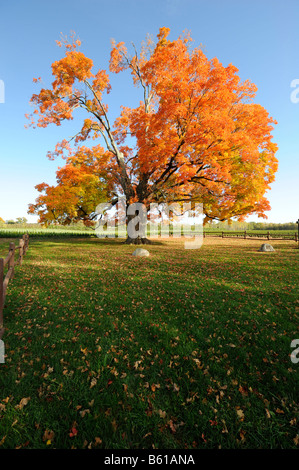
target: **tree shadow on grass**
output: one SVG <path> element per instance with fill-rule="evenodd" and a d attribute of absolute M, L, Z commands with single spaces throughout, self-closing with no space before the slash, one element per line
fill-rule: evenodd
<path fill-rule="evenodd" d="M 125 244 L 125 238 L 81 238 L 69 237 L 71 238 L 64 237 L 58 238 L 44 237 L 39 239 L 37 238 L 31 239 L 32 244 L 35 246 L 40 246 L 46 242 L 48 244 L 53 244 L 57 245 L 61 244 L 64 245 L 79 244 L 81 241 L 85 245 L 87 244 L 93 246 L 97 245 L 106 246 L 108 245 L 113 246 L 128 246 L 135 247 L 165 246 L 167 243 L 155 240 L 152 240 L 150 245 L 133 245 L 135 244 L 129 245 Z"/>

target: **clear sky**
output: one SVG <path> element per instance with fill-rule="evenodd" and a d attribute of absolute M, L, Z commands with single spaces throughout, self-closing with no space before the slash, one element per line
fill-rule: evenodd
<path fill-rule="evenodd" d="M 53 150 L 56 143 L 75 134 L 79 129 L 79 123 L 75 120 L 60 127 L 25 129 L 26 120 L 24 115 L 32 111 L 29 102 L 31 95 L 39 91 L 39 86 L 33 83 L 33 77 L 42 77 L 44 86 L 49 87 L 52 81 L 51 63 L 62 57 L 63 50 L 57 47 L 55 40 L 60 38 L 60 33 L 68 35 L 74 30 L 82 41 L 81 50 L 94 61 L 95 68 L 108 69 L 111 38 L 138 46 L 149 32 L 154 38 L 162 26 L 171 28 L 170 39 L 175 39 L 185 30 L 189 30 L 196 46 L 203 44 L 205 52 L 209 59 L 216 56 L 225 66 L 231 63 L 239 68 L 239 75 L 242 80 L 249 79 L 257 85 L 258 89 L 255 101 L 265 107 L 269 114 L 279 122 L 273 132 L 274 140 L 279 146 L 278 154 L 279 168 L 271 190 L 267 195 L 272 208 L 267 214 L 269 222 L 293 222 L 299 218 L 299 164 L 298 160 L 299 150 L 299 0 L 78 0 L 1 0 L 0 5 L 0 216 L 5 220 L 26 216 L 31 222 L 37 219 L 27 214 L 28 204 L 33 202 L 39 193 L 33 187 L 40 182 L 55 183 L 55 174 L 62 161 L 49 161 L 46 156 L 47 150 Z M 109 97 L 109 108 L 112 121 L 118 114 L 120 105 L 132 106 L 140 101 L 136 89 L 132 86 L 129 77 L 122 74 L 112 77 L 112 91 Z M 291 82 L 298 79 L 296 88 L 291 88 Z M 256 215 L 247 220 L 258 220 Z"/>

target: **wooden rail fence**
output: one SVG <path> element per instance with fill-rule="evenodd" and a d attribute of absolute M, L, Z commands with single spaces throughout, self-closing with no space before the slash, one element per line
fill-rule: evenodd
<path fill-rule="evenodd" d="M 9 246 L 9 250 L 8 255 L 4 258 L 0 258 L 0 339 L 2 338 L 4 333 L 3 318 L 3 311 L 6 297 L 6 293 L 9 282 L 14 278 L 14 271 L 16 265 L 22 265 L 24 257 L 28 249 L 29 245 L 29 236 L 30 235 L 26 234 L 19 240 L 19 244 L 16 248 L 15 243 L 11 242 Z M 6 276 L 4 271 L 7 265 L 7 271 Z M 16 253 L 18 250 L 18 259 L 16 259 Z"/>
<path fill-rule="evenodd" d="M 274 235 L 269 232 L 263 233 L 258 233 L 243 231 L 222 231 L 208 232 L 204 231 L 203 234 L 204 237 L 209 237 L 232 238 L 256 239 L 280 240 L 294 240 L 296 243 L 298 240 L 298 235 L 295 231 L 294 234 L 285 234 L 287 235 L 280 234 Z"/>

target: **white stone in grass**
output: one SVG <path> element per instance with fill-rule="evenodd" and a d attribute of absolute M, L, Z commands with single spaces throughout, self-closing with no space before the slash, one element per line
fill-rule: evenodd
<path fill-rule="evenodd" d="M 261 252 L 273 252 L 275 251 L 273 247 L 272 246 L 272 245 L 265 243 L 266 244 L 262 244 L 259 250 Z"/>
<path fill-rule="evenodd" d="M 133 253 L 132 255 L 135 256 L 142 256 L 140 257 L 144 256 L 146 257 L 150 255 L 150 253 L 146 250 L 142 248 L 137 248 Z"/>

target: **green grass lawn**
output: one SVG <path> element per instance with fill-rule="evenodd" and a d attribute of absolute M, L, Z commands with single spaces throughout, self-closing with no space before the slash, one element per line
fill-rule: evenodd
<path fill-rule="evenodd" d="M 298 324 L 298 251 L 293 241 L 270 241 L 276 251 L 272 253 L 261 253 L 257 251 L 263 241 L 207 238 L 200 250 L 185 250 L 182 240 L 161 240 L 147 248 L 152 255 L 147 258 L 137 258 L 130 256 L 136 247 L 124 245 L 118 239 L 32 239 L 23 266 L 16 268 L 14 280 L 9 284 L 4 314 L 6 331 L 3 338 L 6 352 L 5 364 L 0 364 L 0 448 L 85 448 L 128 449 L 151 448 L 161 449 L 226 448 L 295 448 L 299 446 L 298 417 L 299 365 L 290 361 L 291 341 L 299 337 Z M 0 256 L 7 254 L 8 240 L 0 239 Z"/>

